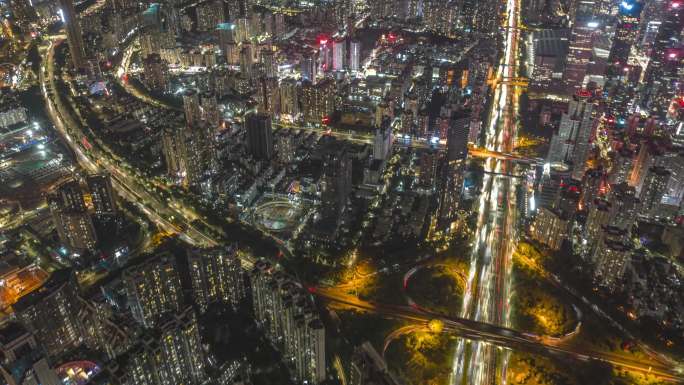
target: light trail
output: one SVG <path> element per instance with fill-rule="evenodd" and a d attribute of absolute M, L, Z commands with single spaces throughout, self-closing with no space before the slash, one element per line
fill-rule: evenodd
<path fill-rule="evenodd" d="M 622 356 L 614 353 L 581 349 L 571 345 L 567 346 L 533 334 L 520 332 L 511 328 L 460 317 L 450 317 L 416 307 L 384 304 L 366 301 L 337 289 L 336 288 L 308 288 L 317 297 L 330 303 L 331 308 L 352 309 L 377 314 L 385 317 L 409 322 L 417 327 L 416 331 L 427 327 L 431 321 L 439 321 L 443 326 L 442 332 L 454 334 L 472 342 L 474 346 L 480 346 L 477 351 L 484 352 L 496 346 L 506 348 L 502 351 L 518 350 L 553 358 L 566 359 L 582 362 L 601 362 L 644 374 L 649 374 L 666 381 L 680 383 L 684 380 L 684 376 L 676 368 L 666 363 Z M 476 372 L 483 378 L 488 375 L 491 365 L 482 364 L 478 366 Z M 397 333 L 413 330 L 407 327 L 398 330 L 388 336 L 394 338 Z"/>
<path fill-rule="evenodd" d="M 482 192 L 478 204 L 478 215 L 476 235 L 470 259 L 470 266 L 463 304 L 460 313 L 461 317 L 480 322 L 510 327 L 509 315 L 510 309 L 509 302 L 511 282 L 511 260 L 515 237 L 515 198 L 514 180 L 503 176 L 512 173 L 515 159 L 510 154 L 513 148 L 516 127 L 517 87 L 507 82 L 497 82 L 486 133 L 486 147 L 479 153 L 487 156 Z M 456 345 L 451 380 L 452 384 L 490 385 L 496 383 L 505 383 L 509 352 L 496 350 L 491 344 L 461 339 Z M 519 38 L 519 0 L 506 0 L 507 19 L 504 26 L 506 33 L 503 55 L 496 74 L 497 79 L 508 79 L 517 78 L 517 45 Z"/>

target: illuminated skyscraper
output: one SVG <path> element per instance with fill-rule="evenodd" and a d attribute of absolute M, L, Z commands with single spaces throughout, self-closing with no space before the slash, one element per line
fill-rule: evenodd
<path fill-rule="evenodd" d="M 349 69 L 352 71 L 358 71 L 361 69 L 360 65 L 361 47 L 361 43 L 355 39 L 350 42 L 349 59 Z"/>
<path fill-rule="evenodd" d="M 455 113 L 451 118 L 448 132 L 447 147 L 447 155 L 449 161 L 462 160 L 466 158 L 468 153 L 468 144 L 470 129 L 471 114 L 470 110 L 463 110 Z"/>
<path fill-rule="evenodd" d="M 270 160 L 273 154 L 273 134 L 271 124 L 271 115 L 252 113 L 246 116 L 245 121 L 245 126 L 247 133 L 247 144 L 249 151 L 256 159 L 265 160 Z"/>
<path fill-rule="evenodd" d="M 547 161 L 553 164 L 563 163 L 570 167 L 573 179 L 581 180 L 585 171 L 585 165 L 589 155 L 591 147 L 590 141 L 595 119 L 594 114 L 594 106 L 589 99 L 590 95 L 586 92 L 579 92 L 574 95 L 573 99 L 570 103 L 568 112 L 562 115 L 558 133 L 553 135 L 550 145 Z"/>
<path fill-rule="evenodd" d="M 109 382 L 114 385 L 141 385 L 199 384 L 206 380 L 206 358 L 202 348 L 197 319 L 193 309 L 188 307 L 181 312 L 174 314 L 170 314 L 162 319 L 158 328 L 147 331 L 141 336 L 127 353 L 108 363 L 105 369 Z"/>
<path fill-rule="evenodd" d="M 244 298 L 245 294 L 244 274 L 235 247 L 212 249 L 196 249 L 188 252 L 188 261 L 194 297 L 201 310 L 205 312 L 210 304 L 217 303 L 229 304 L 235 309 Z"/>
<path fill-rule="evenodd" d="M 145 261 L 127 268 L 122 274 L 122 279 L 126 292 L 128 303 L 135 319 L 146 327 L 153 327 L 164 313 L 174 313 L 180 311 L 183 300 L 180 278 L 173 260 L 173 256 L 164 254 Z"/>
<path fill-rule="evenodd" d="M 624 0 L 619 4 L 618 22 L 608 60 L 610 64 L 616 67 L 616 70 L 621 71 L 622 67 L 627 63 L 632 45 L 636 42 L 639 28 L 639 19 L 642 7 L 641 3 L 635 0 Z"/>
<path fill-rule="evenodd" d="M 373 153 L 373 158 L 385 161 L 387 160 L 392 151 L 392 142 L 393 144 L 392 130 L 389 124 L 387 124 L 375 129 Z"/>
<path fill-rule="evenodd" d="M 298 383 L 317 384 L 325 380 L 326 374 L 325 343 L 325 329 L 315 310 L 309 294 L 304 291 L 299 284 L 281 272 L 275 270 L 273 266 L 268 262 L 261 260 L 255 263 L 254 268 L 250 275 L 252 289 L 254 312 L 257 325 L 264 329 L 267 336 L 283 355 L 284 360 L 288 363 L 294 378 Z"/>
<path fill-rule="evenodd" d="M 300 59 L 301 75 L 303 80 L 306 80 L 314 84 L 316 83 L 318 73 L 317 56 L 316 54 L 307 53 Z"/>
<path fill-rule="evenodd" d="M 67 38 L 72 62 L 75 68 L 79 69 L 84 67 L 86 63 L 85 56 L 85 52 L 83 40 L 83 35 L 76 12 L 75 13 L 74 5 L 72 0 L 59 0 L 61 14 L 67 34 Z"/>
<path fill-rule="evenodd" d="M 161 58 L 159 54 L 151 54 L 144 59 L 143 62 L 144 82 L 146 86 L 152 90 L 159 92 L 163 92 L 167 91 L 168 85 L 168 63 Z"/>
<path fill-rule="evenodd" d="M 593 258 L 596 265 L 595 278 L 599 284 L 611 290 L 615 290 L 619 284 L 620 280 L 623 276 L 631 255 L 632 249 L 628 244 L 608 237 L 604 237 L 596 249 Z"/>
<path fill-rule="evenodd" d="M 80 253 L 95 250 L 97 241 L 97 237 L 92 220 L 86 209 L 83 193 L 79 184 L 76 180 L 66 181 L 53 192 L 48 195 L 47 201 L 53 220 L 54 225 L 62 244 L 68 247 L 73 251 Z"/>
<path fill-rule="evenodd" d="M 78 285 L 72 270 L 65 269 L 54 272 L 41 288 L 21 298 L 13 307 L 16 317 L 24 327 L 35 335 L 39 343 L 51 357 L 57 356 L 79 345 L 83 336 L 84 331 L 78 317 L 79 310 L 78 305 Z"/>
<path fill-rule="evenodd" d="M 324 185 L 322 190 L 321 197 L 323 204 L 323 208 L 326 217 L 333 217 L 337 216 L 345 209 L 348 198 L 352 190 L 352 160 L 346 148 L 338 145 L 334 146 L 331 145 L 329 151 L 323 156 L 323 181 Z"/>
<path fill-rule="evenodd" d="M 346 40 L 342 39 L 337 39 L 333 41 L 333 51 L 332 70 L 339 71 L 344 70 L 345 65 L 346 49 Z"/>
<path fill-rule="evenodd" d="M 113 189 L 110 175 L 106 174 L 98 174 L 96 175 L 89 175 L 86 179 L 91 195 L 93 205 L 96 215 L 115 215 L 117 210 L 116 203 L 116 198 Z"/>
<path fill-rule="evenodd" d="M 660 205 L 665 197 L 671 175 L 670 171 L 663 167 L 655 166 L 648 169 L 646 176 L 645 181 L 641 190 L 640 199 L 642 205 L 640 211 L 641 214 L 645 216 L 652 216 L 657 214 Z"/>

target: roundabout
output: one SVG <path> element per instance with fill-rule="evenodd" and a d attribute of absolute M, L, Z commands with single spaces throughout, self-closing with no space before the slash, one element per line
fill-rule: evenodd
<path fill-rule="evenodd" d="M 275 200 L 266 202 L 256 207 L 252 215 L 252 222 L 263 231 L 277 234 L 293 231 L 299 225 L 303 212 L 302 207 L 285 199 Z"/>

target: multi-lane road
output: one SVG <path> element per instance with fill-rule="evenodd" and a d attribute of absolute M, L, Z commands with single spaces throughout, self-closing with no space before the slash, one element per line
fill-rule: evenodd
<path fill-rule="evenodd" d="M 491 154 L 485 162 L 485 174 L 477 209 L 478 217 L 463 303 L 460 313 L 461 317 L 484 323 L 509 327 L 511 273 L 511 260 L 516 238 L 516 210 L 515 179 L 505 176 L 513 173 L 515 162 L 495 154 L 511 154 L 516 134 L 516 122 L 518 90 L 512 85 L 502 81 L 497 83 L 491 104 L 490 121 L 486 128 L 485 153 Z M 509 352 L 496 349 L 491 344 L 461 339 L 456 346 L 452 371 L 451 384 L 487 385 L 505 382 Z M 519 0 L 505 0 L 505 8 L 503 52 L 496 73 L 497 79 L 517 78 L 520 7 Z"/>
<path fill-rule="evenodd" d="M 586 362 L 592 361 L 605 363 L 629 370 L 645 374 L 649 374 L 664 380 L 678 383 L 684 380 L 684 376 L 670 365 L 657 361 L 632 358 L 627 356 L 605 352 L 586 350 L 557 343 L 529 333 L 523 333 L 505 326 L 501 326 L 461 317 L 449 317 L 417 307 L 382 304 L 363 300 L 336 287 L 330 288 L 317 287 L 308 289 L 319 298 L 341 307 L 378 314 L 388 318 L 399 319 L 409 322 L 419 328 L 427 328 L 431 321 L 438 320 L 443 327 L 443 332 L 450 333 L 461 337 L 466 340 L 483 344 L 489 347 L 502 347 L 507 349 L 493 349 L 499 351 L 509 351 L 508 349 L 519 351 L 525 351 L 549 357 Z"/>
<path fill-rule="evenodd" d="M 214 239 L 198 230 L 186 220 L 183 214 L 175 210 L 169 202 L 162 202 L 147 192 L 137 179 L 98 151 L 97 147 L 91 146 L 88 150 L 83 143 L 84 134 L 81 130 L 81 125 L 64 104 L 63 95 L 60 95 L 55 83 L 54 58 L 55 48 L 64 42 L 63 36 L 57 36 L 50 40 L 43 56 L 43 67 L 40 72 L 41 89 L 47 105 L 48 113 L 58 133 L 73 152 L 76 159 L 83 169 L 91 173 L 106 172 L 110 173 L 114 189 L 125 199 L 136 205 L 154 222 L 162 229 L 171 233 L 179 233 L 181 238 L 194 245 L 201 246 L 214 246 L 218 244 Z M 176 223 L 170 221 L 171 216 L 175 219 Z M 182 223 L 182 228 L 178 227 L 178 222 Z"/>

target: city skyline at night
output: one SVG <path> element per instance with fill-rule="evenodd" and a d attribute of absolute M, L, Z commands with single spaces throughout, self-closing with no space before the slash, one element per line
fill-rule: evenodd
<path fill-rule="evenodd" d="M 141 0 L 0 0 L 0 382 L 10 385 L 272 385 L 462 385 L 563 385 L 674 384 L 684 381 L 684 3 L 679 0 Z"/>

